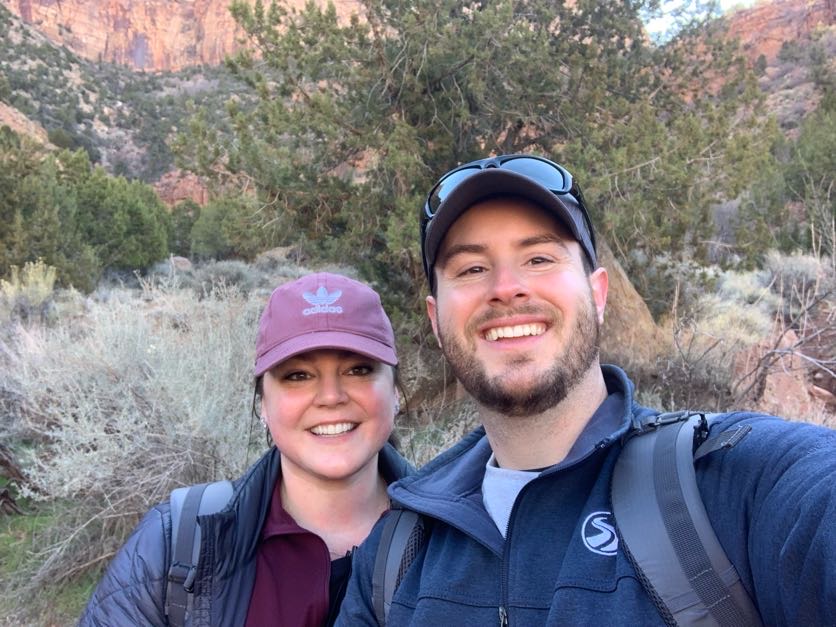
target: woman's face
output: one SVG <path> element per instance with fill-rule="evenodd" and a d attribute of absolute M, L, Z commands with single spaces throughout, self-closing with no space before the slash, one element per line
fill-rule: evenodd
<path fill-rule="evenodd" d="M 338 481 L 352 478 L 371 465 L 376 469 L 378 452 L 386 442 L 393 428 L 397 396 L 393 367 L 352 352 L 322 349 L 295 356 L 275 366 L 264 375 L 261 409 L 273 439 L 281 452 L 283 472 L 300 474 L 316 480 Z"/>

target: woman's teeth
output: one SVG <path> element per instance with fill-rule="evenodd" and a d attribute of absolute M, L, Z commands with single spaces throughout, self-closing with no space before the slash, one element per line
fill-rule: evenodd
<path fill-rule="evenodd" d="M 350 431 L 357 427 L 356 423 L 340 423 L 320 425 L 314 427 L 309 430 L 316 435 L 339 435 Z"/>

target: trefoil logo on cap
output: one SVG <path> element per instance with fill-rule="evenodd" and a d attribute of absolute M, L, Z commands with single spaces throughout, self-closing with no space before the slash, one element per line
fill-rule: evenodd
<path fill-rule="evenodd" d="M 342 290 L 336 290 L 330 294 L 324 286 L 320 286 L 317 290 L 315 294 L 308 292 L 303 292 L 303 298 L 314 307 L 305 308 L 302 312 L 305 316 L 324 313 L 335 313 L 340 314 L 344 312 L 341 306 L 332 306 L 339 299 L 342 294 Z"/>

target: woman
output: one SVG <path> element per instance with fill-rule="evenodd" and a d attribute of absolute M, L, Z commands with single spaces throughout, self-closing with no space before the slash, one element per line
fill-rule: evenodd
<path fill-rule="evenodd" d="M 276 288 L 262 314 L 256 343 L 255 386 L 261 417 L 276 445 L 234 483 L 233 498 L 223 511 L 200 518 L 201 549 L 187 625 L 280 625 L 289 627 L 331 625 L 335 619 L 350 571 L 350 554 L 389 506 L 386 485 L 407 473 L 410 467 L 387 442 L 399 409 L 395 367 L 397 363 L 393 330 L 376 293 L 368 286 L 339 275 L 319 272 Z M 171 517 L 168 502 L 151 509 L 116 556 L 81 617 L 80 625 L 166 625 L 165 601 L 171 542 Z"/>

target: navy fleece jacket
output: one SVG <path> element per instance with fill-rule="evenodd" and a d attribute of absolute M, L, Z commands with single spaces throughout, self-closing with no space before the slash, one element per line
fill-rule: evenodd
<path fill-rule="evenodd" d="M 606 625 L 655 625 L 664 623 L 620 546 L 600 542 L 600 534 L 613 525 L 609 495 L 611 473 L 621 447 L 620 439 L 637 417 L 656 412 L 632 402 L 632 385 L 620 368 L 602 367 L 610 395 L 591 421 L 566 461 L 547 470 L 524 487 L 513 506 L 505 541 L 482 505 L 481 483 L 490 447 L 481 427 L 419 471 L 389 487 L 393 501 L 428 518 L 430 534 L 395 594 L 388 621 L 391 626 L 454 625 L 458 627 L 500 625 L 504 616 L 509 626 Z M 698 484 L 716 534 L 755 601 L 766 625 L 836 625 L 836 430 L 741 411 L 723 416 L 712 428 L 713 435 L 741 423 L 751 424 L 753 431 L 732 449 L 713 453 L 697 462 Z M 371 600 L 371 574 L 382 527 L 380 523 L 356 553 L 353 573 L 337 626 L 376 625 Z"/>

